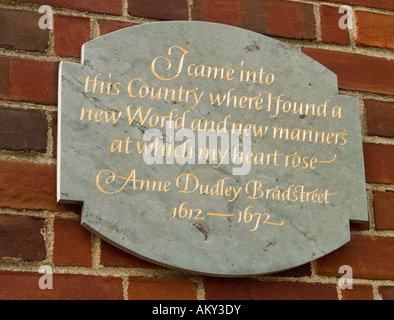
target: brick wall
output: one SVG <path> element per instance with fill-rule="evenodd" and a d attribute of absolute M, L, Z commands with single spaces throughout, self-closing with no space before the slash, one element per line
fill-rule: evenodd
<path fill-rule="evenodd" d="M 191 0 L 83 0 L 0 0 L 0 299 L 299 299 L 394 299 L 394 58 L 394 1 L 390 0 Z M 190 275 L 156 266 L 126 254 L 90 234 L 80 226 L 80 208 L 75 205 L 61 205 L 56 203 L 57 76 L 59 61 L 80 62 L 80 50 L 83 43 L 98 36 L 122 28 L 159 20 L 194 20 L 211 21 L 234 25 L 274 37 L 291 45 L 320 62 L 338 75 L 340 93 L 354 96 L 359 99 L 363 133 L 366 178 L 370 220 L 369 224 L 352 225 L 351 242 L 329 255 L 295 269 L 273 275 L 240 279 L 223 279 Z M 338 27 L 339 14 L 338 10 L 341 4 L 351 5 L 354 10 L 354 29 L 344 31 Z M 38 27 L 39 7 L 43 4 L 52 6 L 54 14 L 54 30 L 42 30 Z M 52 267 L 54 274 L 54 290 L 42 290 L 37 286 L 41 275 L 38 270 L 43 264 Z M 341 290 L 338 285 L 340 265 L 350 265 L 353 269 L 353 290 Z"/>

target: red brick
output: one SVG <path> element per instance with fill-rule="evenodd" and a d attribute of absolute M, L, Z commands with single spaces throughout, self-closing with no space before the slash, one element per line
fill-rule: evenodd
<path fill-rule="evenodd" d="M 370 228 L 370 222 L 368 221 L 366 222 L 350 222 L 350 231 L 358 231 L 369 230 Z"/>
<path fill-rule="evenodd" d="M 14 10 L 0 9 L 0 20 L 2 23 L 0 30 L 0 46 L 7 49 L 34 51 L 44 52 L 48 49 L 49 35 L 49 29 L 41 29 L 38 24 L 40 17 L 38 12 Z"/>
<path fill-rule="evenodd" d="M 186 0 L 152 0 L 148 1 L 140 0 L 128 0 L 128 11 L 130 15 L 156 19 L 167 20 L 188 20 L 188 4 Z"/>
<path fill-rule="evenodd" d="M 162 267 L 148 262 L 138 258 L 119 249 L 101 240 L 101 253 L 100 260 L 102 265 L 106 267 L 115 267 L 138 268 L 145 268 L 162 269 Z"/>
<path fill-rule="evenodd" d="M 57 156 L 57 145 L 58 127 L 58 119 L 57 112 L 51 112 L 52 122 L 52 128 L 51 126 L 52 131 L 53 149 L 52 156 L 56 158 Z"/>
<path fill-rule="evenodd" d="M 373 46 L 377 47 L 384 48 L 394 49 L 394 15 L 389 15 L 356 10 L 355 13 L 357 29 L 357 35 L 356 44 L 359 46 Z"/>
<path fill-rule="evenodd" d="M 50 104 L 55 105 L 57 102 L 57 92 L 58 62 L 39 61 L 22 59 L 16 59 L 10 58 L 10 77 L 11 85 L 10 89 L 12 96 L 12 100 L 38 102 L 36 103 Z"/>
<path fill-rule="evenodd" d="M 388 137 L 394 137 L 394 125 L 393 127 L 394 119 L 394 102 L 390 102 L 374 100 L 366 99 L 364 102 L 366 112 L 367 130 L 368 135 L 374 135 Z"/>
<path fill-rule="evenodd" d="M 0 57 L 0 99 L 3 99 L 17 101 L 24 101 L 43 104 L 55 105 L 57 102 L 57 91 L 58 63 L 54 62 L 33 60 L 20 58 Z"/>
<path fill-rule="evenodd" d="M 394 230 L 394 191 L 384 191 L 386 192 L 378 191 L 373 191 L 373 205 L 374 209 L 375 229 L 378 230 Z"/>
<path fill-rule="evenodd" d="M 0 149 L 3 149 L 15 151 L 34 151 L 43 153 L 46 152 L 48 124 L 45 114 L 38 110 L 18 110 L 6 108 L 0 110 Z"/>
<path fill-rule="evenodd" d="M 198 20 L 203 21 L 214 22 L 236 26 L 240 26 L 241 22 L 240 20 L 241 16 L 242 1 L 238 0 L 237 1 L 231 0 L 218 0 L 214 1 L 198 0 L 194 0 L 192 8 L 192 16 L 193 20 Z"/>
<path fill-rule="evenodd" d="M 62 56 L 79 57 L 81 56 L 81 51 L 82 45 L 90 40 L 90 18 L 59 15 L 55 15 L 54 22 L 54 49 L 57 54 Z"/>
<path fill-rule="evenodd" d="M 47 289 L 43 290 L 39 288 L 39 280 L 44 274 L 29 272 L 20 272 L 0 271 L 0 299 L 3 300 L 123 300 L 123 296 L 122 279 L 118 277 L 106 276 L 79 275 L 77 274 L 53 274 L 53 290 Z"/>
<path fill-rule="evenodd" d="M 392 162 L 394 158 L 394 145 L 389 145 L 368 143 L 364 143 L 363 148 L 365 168 L 366 182 L 372 183 L 393 184 L 394 182 L 394 172 Z"/>
<path fill-rule="evenodd" d="M 348 29 L 341 29 L 339 26 L 339 20 L 343 14 L 339 14 L 339 8 L 325 5 L 320 5 L 319 9 L 320 11 L 321 36 L 323 42 L 329 43 L 342 44 L 350 44 L 350 39 Z"/>
<path fill-rule="evenodd" d="M 373 288 L 369 285 L 357 285 L 353 284 L 353 288 L 351 289 L 347 289 L 341 290 L 342 298 L 342 300 L 374 300 Z"/>
<path fill-rule="evenodd" d="M 100 35 L 104 35 L 121 29 L 136 25 L 135 23 L 124 22 L 118 21 L 102 20 L 98 20 L 99 25 L 100 29 Z"/>
<path fill-rule="evenodd" d="M 298 277 L 311 276 L 311 267 L 310 263 L 308 263 L 298 267 L 287 270 L 280 272 L 276 272 L 278 273 L 271 274 L 271 276 L 278 277 Z"/>
<path fill-rule="evenodd" d="M 394 271 L 393 267 L 394 259 L 394 238 L 388 237 L 353 236 L 352 236 L 351 241 L 337 250 L 317 260 L 317 274 L 321 275 L 341 277 L 343 274 L 339 274 L 339 268 L 343 265 L 347 265 L 352 268 L 353 278 L 379 279 L 390 280 L 394 280 Z"/>
<path fill-rule="evenodd" d="M 262 1 L 256 0 L 239 0 L 235 1 L 223 0 L 193 0 L 192 15 L 193 20 L 209 21 L 228 24 L 241 27 L 249 30 L 273 36 L 286 37 L 301 39 L 315 39 L 315 22 L 314 18 L 313 5 L 302 3 L 296 3 L 287 1 L 273 0 Z"/>
<path fill-rule="evenodd" d="M 157 278 L 153 277 L 129 277 L 128 298 L 130 300 L 197 300 L 197 288 L 195 284 L 189 280 L 183 279 Z"/>
<path fill-rule="evenodd" d="M 350 5 L 360 5 L 375 8 L 380 8 L 385 9 L 394 10 L 394 2 L 391 0 L 329 0 L 327 1 L 338 3 Z"/>
<path fill-rule="evenodd" d="M 379 287 L 379 292 L 382 297 L 383 300 L 394 300 L 394 287 L 392 286 L 381 286 L 383 287 Z"/>
<path fill-rule="evenodd" d="M 56 197 L 56 166 L 48 164 L 40 164 L 20 161 L 0 160 L 0 207 L 7 207 L 17 209 L 44 210 L 59 212 L 69 211 L 80 212 L 80 205 L 65 205 L 57 204 Z"/>
<path fill-rule="evenodd" d="M 37 260 L 40 261 L 45 259 L 46 255 L 46 250 L 45 241 L 42 233 L 41 232 L 44 228 L 45 224 L 45 220 L 40 218 L 24 216 L 6 215 L 0 215 L 0 257 L 5 257 L 16 258 L 29 261 Z"/>
<path fill-rule="evenodd" d="M 0 99 L 9 99 L 10 97 L 10 58 L 8 57 L 4 57 L 0 56 Z"/>
<path fill-rule="evenodd" d="M 87 266 L 88 267 L 92 265 L 92 256 L 91 233 L 89 232 L 80 225 L 80 219 L 76 219 L 56 218 L 54 222 L 54 236 L 53 259 L 53 263 L 56 265 L 83 266 Z"/>
<path fill-rule="evenodd" d="M 207 300 L 337 300 L 338 298 L 335 284 L 329 284 L 297 282 L 291 282 L 285 281 L 281 282 L 267 281 L 259 281 L 240 279 L 223 279 L 205 278 L 204 280 L 205 296 Z"/>
<path fill-rule="evenodd" d="M 44 5 L 47 5 L 85 11 L 101 13 L 105 13 L 117 15 L 122 15 L 122 0 L 82 0 L 84 1 L 76 0 L 19 0 L 20 2 L 33 3 Z"/>
<path fill-rule="evenodd" d="M 313 6 L 309 4 L 289 2 L 287 1 L 267 1 L 267 12 L 260 11 L 255 18 L 249 19 L 248 14 L 242 16 L 242 25 L 248 29 L 259 32 L 264 33 L 265 28 L 261 29 L 261 23 L 258 19 L 263 18 L 263 25 L 266 23 L 267 34 L 272 36 L 287 37 L 301 39 L 315 39 L 315 22 L 313 10 Z M 258 5 L 262 2 L 255 0 L 251 2 L 247 0 L 244 0 L 244 4 L 247 5 L 248 10 L 247 11 L 251 13 L 255 11 L 254 6 L 263 9 L 265 8 Z"/>
<path fill-rule="evenodd" d="M 382 94 L 393 95 L 394 93 L 394 65 L 394 60 L 390 60 L 383 58 L 374 57 L 365 55 L 311 48 L 302 48 L 302 52 L 306 54 L 329 69 L 337 75 L 339 88 L 345 89 L 372 92 Z"/>

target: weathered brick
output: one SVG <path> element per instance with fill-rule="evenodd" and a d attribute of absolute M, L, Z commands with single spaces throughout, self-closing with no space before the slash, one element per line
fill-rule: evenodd
<path fill-rule="evenodd" d="M 392 286 L 380 286 L 378 290 L 380 295 L 381 295 L 383 300 L 394 300 L 394 287 Z"/>
<path fill-rule="evenodd" d="M 350 222 L 350 231 L 358 231 L 369 230 L 370 228 L 370 222 L 368 221 L 366 222 Z"/>
<path fill-rule="evenodd" d="M 9 99 L 10 95 L 10 58 L 0 56 L 0 99 Z"/>
<path fill-rule="evenodd" d="M 366 181 L 370 183 L 394 184 L 394 172 L 392 164 L 392 160 L 394 159 L 394 145 L 389 145 L 368 143 L 364 143 L 363 148 L 365 168 Z"/>
<path fill-rule="evenodd" d="M 83 266 L 87 266 L 88 267 L 92 265 L 92 256 L 91 233 L 89 232 L 80 225 L 80 219 L 72 218 L 74 219 L 59 218 L 55 218 L 54 223 L 54 235 L 53 258 L 53 263 L 56 265 Z"/>
<path fill-rule="evenodd" d="M 167 20 L 188 20 L 188 4 L 186 0 L 152 0 L 148 1 L 138 0 L 128 0 L 128 11 L 130 15 L 156 19 Z"/>
<path fill-rule="evenodd" d="M 162 269 L 162 267 L 148 262 L 133 256 L 101 240 L 101 250 L 100 261 L 103 266 L 108 267 L 116 267 L 137 268 L 143 268 Z"/>
<path fill-rule="evenodd" d="M 193 300 L 197 299 L 197 288 L 195 283 L 185 279 L 180 279 L 148 277 L 129 277 L 128 298 L 130 300 Z"/>
<path fill-rule="evenodd" d="M 37 260 L 38 261 L 44 260 L 46 256 L 46 250 L 45 241 L 42 232 L 45 225 L 45 220 L 40 218 L 26 216 L 6 215 L 0 215 L 0 257 L 8 257 L 31 261 Z"/>
<path fill-rule="evenodd" d="M 367 130 L 368 135 L 374 135 L 388 137 L 394 137 L 394 125 L 393 127 L 394 119 L 394 102 L 378 101 L 379 100 L 365 99 L 364 102 L 366 114 Z"/>
<path fill-rule="evenodd" d="M 32 60 L 22 58 L 0 57 L 0 99 L 3 99 L 17 101 L 24 101 L 43 104 L 55 105 L 57 102 L 57 91 L 58 63 L 56 62 Z"/>
<path fill-rule="evenodd" d="M 48 49 L 49 37 L 49 29 L 41 29 L 38 24 L 40 17 L 38 12 L 14 10 L 4 9 L 0 9 L 0 19 L 1 23 L 0 34 L 0 46 L 7 49 L 34 51 L 44 52 Z"/>
<path fill-rule="evenodd" d="M 339 8 L 325 5 L 320 5 L 319 9 L 320 13 L 321 37 L 323 42 L 329 43 L 342 44 L 350 44 L 350 39 L 348 29 L 340 29 L 339 24 L 340 17 L 344 14 L 339 14 Z"/>
<path fill-rule="evenodd" d="M 38 110 L 19 110 L 7 108 L 0 108 L 0 149 L 3 149 L 15 151 L 32 151 L 44 153 L 46 151 L 47 141 L 48 122 L 44 113 Z"/>
<path fill-rule="evenodd" d="M 60 274 L 54 273 L 52 279 L 53 289 L 47 289 L 43 290 L 39 288 L 39 281 L 43 274 L 31 272 L 22 272 L 0 271 L 0 299 L 3 300 L 123 300 L 122 280 L 120 277 L 104 276 L 98 276 L 75 274 Z"/>
<path fill-rule="evenodd" d="M 10 76 L 11 86 L 10 90 L 12 94 L 12 100 L 22 100 L 46 104 L 51 104 L 55 105 L 57 102 L 57 85 L 58 63 L 54 62 L 29 60 L 23 59 L 15 59 L 11 58 L 10 63 Z"/>
<path fill-rule="evenodd" d="M 271 275 L 271 276 L 280 277 L 298 277 L 311 276 L 311 272 L 312 272 L 310 263 L 308 263 L 294 268 L 279 272 L 272 274 Z"/>
<path fill-rule="evenodd" d="M 391 10 L 394 10 L 394 2 L 391 0 L 329 0 L 327 1 L 338 3 L 350 5 L 360 5 L 375 8 L 379 8 Z"/>
<path fill-rule="evenodd" d="M 200 0 L 194 0 L 192 7 L 192 19 L 195 20 L 213 22 L 236 26 L 241 26 L 241 22 L 242 2 L 241 0 L 233 1 L 235 0 L 216 0 L 212 1 Z"/>
<path fill-rule="evenodd" d="M 301 39 L 315 39 L 315 22 L 314 18 L 313 5 L 308 4 L 277 0 L 269 0 L 265 1 L 253 0 L 239 0 L 235 1 L 223 0 L 217 0 L 213 1 L 207 0 L 194 0 L 192 8 L 192 20 L 208 21 L 229 24 L 237 26 L 253 31 L 272 36 L 287 37 Z"/>
<path fill-rule="evenodd" d="M 373 191 L 373 204 L 374 210 L 375 230 L 394 230 L 394 192 L 390 191 Z"/>
<path fill-rule="evenodd" d="M 339 88 L 345 89 L 372 92 L 382 94 L 393 95 L 394 93 L 394 65 L 394 60 L 358 54 L 320 49 L 310 48 L 302 48 L 302 52 L 316 60 L 337 75 Z"/>
<path fill-rule="evenodd" d="M 52 156 L 56 158 L 57 156 L 57 149 L 58 145 L 57 145 L 58 127 L 58 117 L 57 112 L 51 112 L 52 122 L 52 127 L 51 125 L 52 132 L 53 148 L 52 152 Z"/>
<path fill-rule="evenodd" d="M 225 279 L 205 278 L 204 280 L 205 296 L 207 300 L 337 300 L 338 298 L 335 284 L 329 284 L 297 282 L 291 282 L 285 281 L 281 282 L 267 281 L 259 281 L 239 279 Z"/>
<path fill-rule="evenodd" d="M 62 56 L 79 57 L 81 56 L 81 51 L 82 45 L 90 40 L 90 19 L 83 17 L 68 16 L 62 15 L 55 15 L 54 22 L 54 49 L 57 54 Z"/>
<path fill-rule="evenodd" d="M 347 265 L 352 268 L 353 278 L 394 280 L 394 269 L 392 268 L 394 260 L 394 238 L 388 237 L 354 236 L 352 236 L 351 241 L 337 250 L 317 260 L 317 274 L 321 275 L 341 277 L 343 274 L 339 274 L 339 268 L 343 265 Z"/>
<path fill-rule="evenodd" d="M 0 160 L 0 207 L 7 207 L 17 209 L 46 210 L 58 212 L 72 211 L 80 214 L 80 206 L 68 204 L 57 204 L 56 197 L 56 166 L 48 164 L 40 164 L 27 162 L 6 160 Z"/>
<path fill-rule="evenodd" d="M 357 29 L 357 33 L 356 44 L 359 46 L 373 46 L 377 47 L 384 48 L 394 49 L 394 16 L 392 15 L 369 12 L 356 10 L 355 13 Z"/>
<path fill-rule="evenodd" d="M 19 0 L 20 2 L 33 3 L 44 5 L 47 5 L 72 9 L 92 12 L 113 14 L 116 15 L 122 15 L 122 0 L 82 0 L 84 1 L 76 0 Z"/>
<path fill-rule="evenodd" d="M 135 23 L 124 22 L 120 21 L 102 20 L 98 20 L 100 31 L 100 35 L 104 35 L 121 29 L 136 25 Z"/>
<path fill-rule="evenodd" d="M 353 288 L 351 289 L 345 289 L 341 290 L 342 300 L 374 300 L 374 298 L 373 289 L 371 285 L 359 285 L 353 284 Z"/>

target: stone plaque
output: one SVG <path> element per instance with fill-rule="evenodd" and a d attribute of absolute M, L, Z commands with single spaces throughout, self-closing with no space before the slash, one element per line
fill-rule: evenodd
<path fill-rule="evenodd" d="M 338 94 L 336 75 L 294 48 L 265 36 L 235 27 L 205 22 L 164 22 L 135 26 L 94 39 L 83 46 L 82 64 L 61 62 L 59 78 L 58 201 L 83 203 L 82 225 L 105 240 L 132 254 L 160 265 L 201 274 L 221 276 L 241 276 L 272 273 L 299 266 L 329 253 L 350 241 L 349 221 L 368 221 L 358 98 Z"/>

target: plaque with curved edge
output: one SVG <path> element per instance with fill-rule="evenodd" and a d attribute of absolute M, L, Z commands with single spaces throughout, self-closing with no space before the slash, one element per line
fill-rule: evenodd
<path fill-rule="evenodd" d="M 368 221 L 358 98 L 338 94 L 336 75 L 298 50 L 271 38 L 239 28 L 206 22 L 162 22 L 130 27 L 92 40 L 83 46 L 82 63 L 61 62 L 59 76 L 58 182 L 58 202 L 82 202 L 82 225 L 108 242 L 136 256 L 157 264 L 198 274 L 233 277 L 274 273 L 304 264 L 332 252 L 350 240 L 349 221 Z"/>

